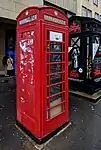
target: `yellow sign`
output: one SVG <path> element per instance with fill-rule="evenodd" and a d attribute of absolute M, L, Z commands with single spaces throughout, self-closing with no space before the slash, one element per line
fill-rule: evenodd
<path fill-rule="evenodd" d="M 44 19 L 48 21 L 54 22 L 62 25 L 66 25 L 66 21 L 58 18 L 52 17 L 54 16 L 44 15 Z"/>

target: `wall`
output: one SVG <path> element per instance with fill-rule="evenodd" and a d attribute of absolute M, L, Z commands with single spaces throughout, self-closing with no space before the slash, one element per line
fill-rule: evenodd
<path fill-rule="evenodd" d="M 43 5 L 43 0 L 0 0 L 0 17 L 7 18 L 11 19 L 16 20 L 17 15 L 25 8 L 32 5 Z M 59 6 L 60 7 L 61 7 L 71 12 L 76 13 L 76 4 L 77 6 L 76 1 L 78 0 L 45 0 L 48 2 Z M 0 71 L 1 69 L 1 61 L 3 54 L 4 56 L 5 48 L 5 31 L 3 30 L 1 31 L 0 32 Z M 1 25 L 0 23 L 0 27 L 1 29 Z"/>
<path fill-rule="evenodd" d="M 74 13 L 76 13 L 76 10 L 77 6 L 76 8 L 77 4 L 77 0 L 44 0 L 46 1 L 56 5 L 70 11 Z"/>
<path fill-rule="evenodd" d="M 0 0 L 0 17 L 9 18 L 10 19 L 14 19 L 15 20 L 19 12 L 25 8 L 31 5 L 42 5 L 42 0 Z"/>
<path fill-rule="evenodd" d="M 77 0 L 77 15 L 82 16 L 82 6 L 86 7 L 88 9 L 92 10 L 92 15 L 93 19 L 95 16 L 95 12 L 96 12 L 101 15 L 101 0 L 98 0 L 98 6 L 97 6 L 93 4 L 93 0 Z"/>
<path fill-rule="evenodd" d="M 20 11 L 27 7 L 31 5 L 41 5 L 43 4 L 43 0 L 0 0 L 0 16 L 6 18 L 12 19 L 16 19 L 16 17 Z M 78 0 L 46 0 L 46 1 L 54 4 L 59 6 L 60 7 L 61 7 L 70 11 L 74 13 L 76 13 L 76 1 Z"/>

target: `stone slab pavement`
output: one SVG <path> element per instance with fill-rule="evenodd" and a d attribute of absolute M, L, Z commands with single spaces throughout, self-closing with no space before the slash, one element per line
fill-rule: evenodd
<path fill-rule="evenodd" d="M 69 113 L 71 124 L 67 129 L 57 136 L 52 139 L 43 149 L 44 150 L 101 150 L 101 101 L 95 104 L 86 100 L 87 99 L 80 98 L 73 96 L 69 96 Z M 0 150 L 36 150 L 36 149 L 33 143 L 20 132 L 21 131 L 16 128 L 15 123 L 16 114 L 15 112 L 16 104 L 15 106 L 16 95 L 14 88 L 14 86 L 8 86 L 11 87 L 11 90 L 8 90 L 9 88 L 5 90 L 0 91 Z"/>

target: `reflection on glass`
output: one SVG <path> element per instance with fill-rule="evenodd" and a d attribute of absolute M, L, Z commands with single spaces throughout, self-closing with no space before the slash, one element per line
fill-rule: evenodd
<path fill-rule="evenodd" d="M 59 114 L 63 111 L 63 106 L 61 105 L 54 107 L 52 109 L 51 108 L 49 112 L 50 114 L 50 118 L 52 118 Z"/>
<path fill-rule="evenodd" d="M 60 95 L 55 96 L 51 98 L 50 97 L 50 102 L 52 102 L 58 100 L 59 104 L 62 100 L 62 94 L 58 94 Z M 58 104 L 58 103 L 57 102 L 57 104 Z"/>
<path fill-rule="evenodd" d="M 52 95 L 58 93 L 62 91 L 62 85 L 60 84 L 52 86 L 50 88 L 50 95 Z"/>
<path fill-rule="evenodd" d="M 62 80 L 62 74 L 56 74 L 50 77 L 50 84 L 54 84 L 55 83 L 63 81 Z"/>
<path fill-rule="evenodd" d="M 60 43 L 55 42 L 51 42 L 50 45 L 50 51 L 53 52 L 61 52 L 62 50 L 62 44 Z"/>
<path fill-rule="evenodd" d="M 62 55 L 60 54 L 51 54 L 50 57 L 50 62 L 61 62 L 62 60 Z"/>
<path fill-rule="evenodd" d="M 62 102 L 62 94 L 60 94 L 52 98 L 50 98 L 50 107 L 54 107 L 54 108 L 50 109 L 50 118 L 54 117 L 56 115 L 62 112 L 62 105 L 60 103 Z M 56 106 L 56 105 L 59 105 L 59 106 Z M 55 105 L 56 107 L 54 107 Z M 60 105 L 59 104 L 60 104 Z"/>
<path fill-rule="evenodd" d="M 50 67 L 50 73 L 53 73 L 62 71 L 62 64 L 51 64 Z"/>

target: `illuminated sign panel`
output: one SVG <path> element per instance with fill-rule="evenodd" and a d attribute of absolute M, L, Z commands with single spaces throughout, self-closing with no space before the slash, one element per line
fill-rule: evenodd
<path fill-rule="evenodd" d="M 21 25 L 27 23 L 28 23 L 37 19 L 37 15 L 33 15 L 31 16 L 30 16 L 19 21 L 20 26 Z"/>
<path fill-rule="evenodd" d="M 66 21 L 58 18 L 52 17 L 54 16 L 44 15 L 44 19 L 48 21 L 54 22 L 62 25 L 66 25 Z"/>

